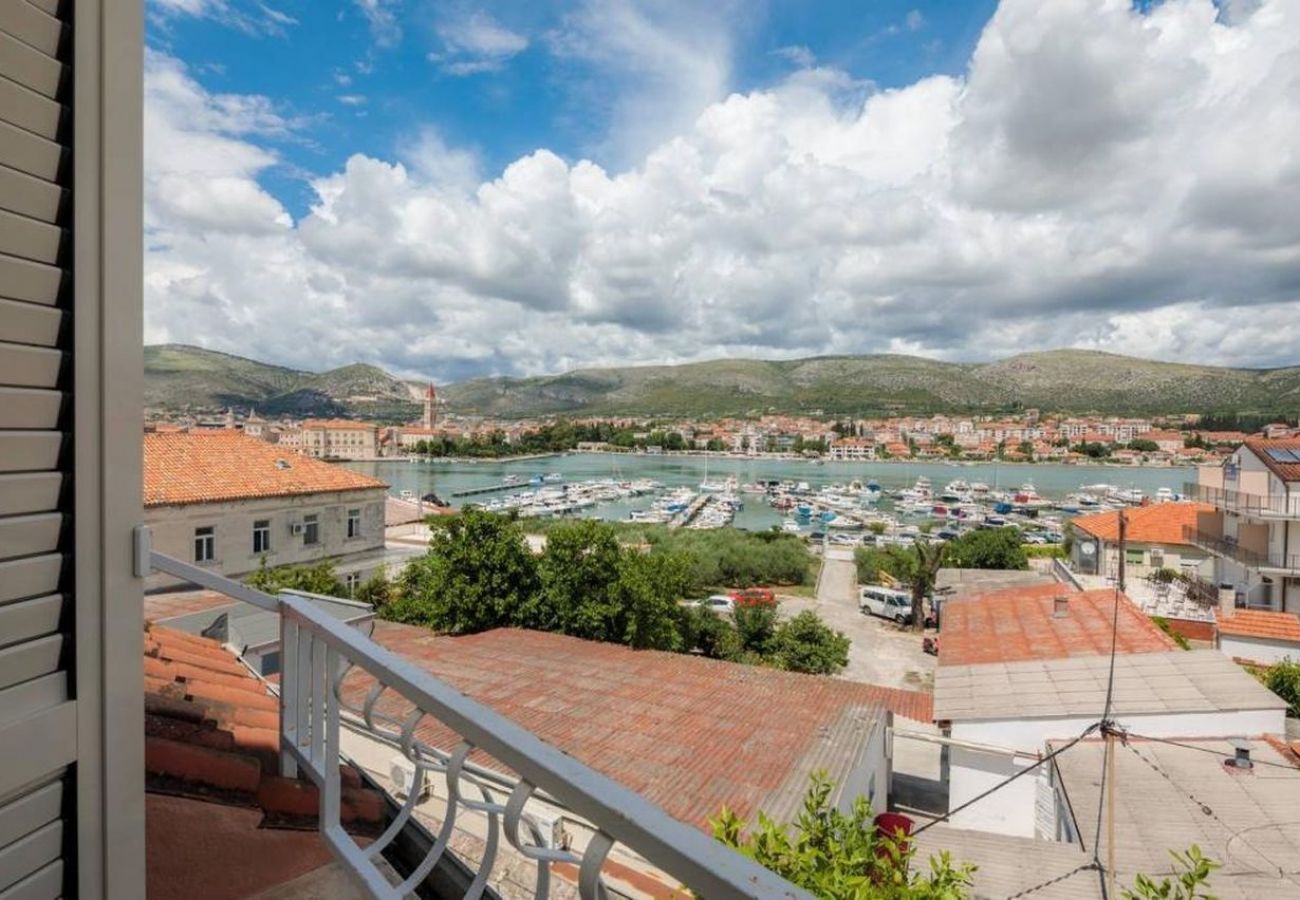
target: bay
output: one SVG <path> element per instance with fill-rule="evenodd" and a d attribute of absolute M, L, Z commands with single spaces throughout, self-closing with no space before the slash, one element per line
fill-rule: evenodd
<path fill-rule="evenodd" d="M 813 489 L 826 484 L 876 480 L 886 492 L 912 486 L 919 477 L 928 477 L 937 491 L 955 478 L 1009 491 L 1029 482 L 1047 499 L 1060 499 L 1084 485 L 1102 483 L 1141 490 L 1151 497 L 1162 486 L 1179 493 L 1187 482 L 1196 480 L 1194 467 L 1132 467 L 1088 465 L 920 462 L 813 462 L 785 459 L 590 453 L 574 453 L 536 459 L 465 461 L 351 461 L 342 465 L 386 481 L 393 496 L 408 490 L 419 496 L 432 492 L 457 507 L 478 498 L 453 498 L 453 492 L 501 483 L 509 475 L 528 478 L 553 472 L 562 474 L 566 483 L 607 478 L 656 480 L 668 487 L 697 487 L 707 474 L 710 482 L 734 475 L 742 484 L 759 480 L 785 480 L 808 483 Z M 779 524 L 784 516 L 755 495 L 744 495 L 745 507 L 734 520 L 736 528 L 763 529 Z M 625 519 L 631 510 L 648 508 L 653 498 L 647 496 L 623 502 L 603 504 L 588 511 L 591 516 L 611 520 Z"/>

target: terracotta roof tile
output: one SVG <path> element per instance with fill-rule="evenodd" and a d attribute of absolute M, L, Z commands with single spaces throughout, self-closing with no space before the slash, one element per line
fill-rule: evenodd
<path fill-rule="evenodd" d="M 1205 504 L 1186 502 L 1169 502 L 1125 509 L 1127 520 L 1127 539 L 1136 542 L 1169 544 L 1176 545 L 1187 544 L 1184 537 L 1185 529 L 1196 527 L 1198 514 L 1212 512 L 1214 508 Z M 1071 525 L 1095 537 L 1108 541 L 1118 541 L 1118 510 L 1073 518 L 1069 521 Z"/>
<path fill-rule="evenodd" d="M 277 775 L 279 752 L 279 703 L 263 682 L 216 641 L 152 624 L 147 625 L 143 637 L 147 784 L 152 791 L 262 807 L 268 823 L 298 822 L 308 815 L 301 807 L 291 811 L 260 804 L 268 778 L 279 782 L 300 783 Z M 343 768 L 345 821 L 365 830 L 381 821 L 384 805 L 379 794 L 362 786 L 359 774 Z M 316 816 L 315 786 L 310 787 L 310 818 Z"/>
<path fill-rule="evenodd" d="M 386 483 L 345 468 L 297 454 L 236 432 L 219 431 L 144 435 L 144 503 L 145 507 L 387 488 Z"/>
<path fill-rule="evenodd" d="M 1108 654 L 1110 650 L 1115 593 L 1111 588 L 1077 593 L 1063 584 L 1050 583 L 1005 589 L 950 601 L 944 605 L 941 623 L 939 665 L 967 665 L 998 662 L 1010 662 Z M 1116 645 L 1118 652 L 1126 654 L 1168 651 L 1175 648 L 1175 643 L 1148 619 L 1126 595 L 1120 594 Z M 1067 614 L 1059 618 L 1053 615 L 1056 597 L 1067 597 Z"/>
<path fill-rule="evenodd" d="M 1300 463 L 1285 463 L 1274 459 L 1266 452 L 1271 449 L 1282 449 L 1300 452 L 1300 437 L 1291 437 L 1278 439 L 1248 438 L 1245 442 L 1245 446 L 1254 452 L 1257 457 L 1275 474 L 1285 482 L 1300 482 Z"/>
<path fill-rule="evenodd" d="M 1233 611 L 1231 615 L 1224 616 L 1216 610 L 1217 626 L 1220 633 L 1244 637 L 1300 643 L 1300 617 L 1293 613 L 1258 610 L 1240 609 Z"/>
<path fill-rule="evenodd" d="M 702 827 L 725 804 L 745 818 L 762 809 L 780 815 L 794 815 L 813 768 L 826 768 L 841 779 L 875 713 L 884 706 L 931 721 L 931 695 L 665 652 L 644 651 L 541 632 L 503 629 L 462 637 L 435 636 L 424 628 L 379 621 L 372 636 L 376 641 L 477 701 L 486 704 L 554 746 L 664 808 L 671 816 Z M 416 731 L 423 742 L 446 749 L 459 739 L 438 722 L 427 720 Z M 350 703 L 360 704 L 374 682 L 363 672 L 353 672 L 342 687 Z M 401 717 L 410 707 L 390 691 L 379 700 L 380 712 Z M 475 757 L 480 764 L 501 766 L 487 757 Z"/>

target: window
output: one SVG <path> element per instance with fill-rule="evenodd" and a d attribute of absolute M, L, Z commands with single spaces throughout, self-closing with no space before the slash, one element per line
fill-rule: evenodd
<path fill-rule="evenodd" d="M 1144 551 L 1141 549 L 1126 548 L 1126 563 L 1130 565 L 1143 565 L 1145 558 Z"/>
<path fill-rule="evenodd" d="M 356 591 L 360 584 L 360 573 L 352 572 L 344 575 L 344 582 L 349 597 L 355 597 Z"/>
<path fill-rule="evenodd" d="M 304 545 L 313 545 L 319 543 L 319 516 L 314 514 L 304 516 L 303 525 L 303 541 Z"/>
<path fill-rule="evenodd" d="M 349 509 L 347 512 L 347 518 L 346 537 L 349 539 L 360 537 L 362 533 L 361 522 L 361 509 Z"/>
<path fill-rule="evenodd" d="M 270 520 L 255 520 L 253 524 L 253 554 L 260 554 L 268 553 L 271 549 L 270 544 Z"/>
<path fill-rule="evenodd" d="M 194 547 L 194 559 L 196 563 L 209 562 L 215 560 L 215 528 L 211 526 L 195 528 Z"/>

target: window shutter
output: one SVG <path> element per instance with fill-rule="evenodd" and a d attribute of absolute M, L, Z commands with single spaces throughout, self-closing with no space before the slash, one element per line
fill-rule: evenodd
<path fill-rule="evenodd" d="M 48 0 L 5 0 L 0 3 L 0 760 L 0 895 L 50 899 L 66 893 L 64 856 L 71 828 L 67 767 L 76 757 L 75 709 L 71 699 L 72 620 L 71 385 L 71 143 L 72 137 L 71 4 Z"/>

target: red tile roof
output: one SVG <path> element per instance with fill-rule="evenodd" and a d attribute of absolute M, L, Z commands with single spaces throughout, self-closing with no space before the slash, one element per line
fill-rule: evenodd
<path fill-rule="evenodd" d="M 1110 653 L 1115 591 L 1110 589 L 1076 592 L 1061 584 L 1052 583 L 1006 589 L 950 601 L 942 607 L 939 665 L 967 665 L 1100 655 Z M 1158 628 L 1124 595 L 1120 594 L 1116 648 L 1121 653 L 1164 652 L 1175 648 L 1175 643 Z M 1059 619 L 1053 615 L 1056 597 L 1067 597 L 1067 614 Z"/>
<path fill-rule="evenodd" d="M 1231 615 L 1225 616 L 1216 610 L 1217 626 L 1220 633 L 1243 637 L 1300 643 L 1300 617 L 1293 613 L 1261 610 L 1240 609 L 1233 611 Z"/>
<path fill-rule="evenodd" d="M 541 632 L 503 629 L 462 637 L 436 636 L 424 628 L 377 621 L 373 639 L 472 698 L 491 707 L 554 746 L 661 806 L 673 817 L 701 827 L 725 805 L 747 819 L 761 809 L 780 815 L 793 815 L 813 769 L 827 768 L 839 781 L 860 752 L 865 728 L 885 703 L 905 713 L 932 720 L 930 695 L 673 653 L 646 651 Z M 446 749 L 459 739 L 439 723 L 426 719 L 417 732 L 423 742 Z M 373 682 L 365 673 L 353 672 L 342 687 L 350 703 L 361 704 Z M 380 711 L 403 718 L 410 708 L 390 691 L 380 702 Z M 484 756 L 480 764 L 501 766 Z"/>
<path fill-rule="evenodd" d="M 279 776 L 279 703 L 262 682 L 216 641 L 152 624 L 146 625 L 143 643 L 146 735 L 145 760 L 148 790 L 263 809 L 265 824 L 298 824 L 314 819 L 318 808 L 315 784 Z M 362 786 L 359 774 L 345 765 L 342 811 L 344 822 L 364 830 L 382 821 L 385 808 L 380 794 Z"/>
<path fill-rule="evenodd" d="M 1125 509 L 1127 520 L 1127 540 L 1146 543 L 1156 543 L 1178 545 L 1185 544 L 1185 529 L 1196 527 L 1198 514 L 1212 512 L 1212 507 L 1206 504 L 1187 502 L 1166 502 Z M 1104 541 L 1118 541 L 1118 510 L 1073 518 L 1070 522 L 1072 526 Z"/>
<path fill-rule="evenodd" d="M 1300 452 L 1300 437 L 1294 437 L 1271 439 L 1252 437 L 1245 440 L 1245 446 L 1254 452 L 1257 457 L 1275 474 L 1285 482 L 1300 482 L 1300 462 L 1294 463 L 1285 463 L 1274 459 L 1266 452 L 1271 449 L 1284 449 Z"/>
<path fill-rule="evenodd" d="M 370 431 L 378 428 L 377 423 L 356 420 L 340 419 L 310 419 L 302 421 L 300 429 L 352 430 L 357 431 Z"/>
<path fill-rule="evenodd" d="M 295 454 L 271 444 L 231 431 L 144 435 L 144 503 L 145 507 L 387 488 L 384 482 L 335 465 Z"/>

